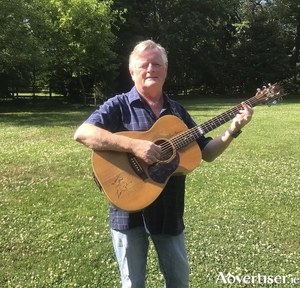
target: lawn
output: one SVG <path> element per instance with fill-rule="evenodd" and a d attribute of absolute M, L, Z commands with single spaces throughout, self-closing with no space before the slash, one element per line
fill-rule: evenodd
<path fill-rule="evenodd" d="M 0 172 L 0 287 L 91 287 L 120 288 L 118 269 L 111 244 L 108 223 L 107 202 L 92 180 L 91 171 L 91 151 L 72 140 L 75 130 L 94 109 L 71 106 L 56 106 L 48 108 L 24 106 L 13 111 L 0 106 L 0 155 L 1 159 Z M 294 287 L 300 284 L 300 159 L 300 132 L 299 128 L 300 102 L 296 97 L 285 96 L 284 101 L 274 106 L 257 106 L 252 121 L 221 157 L 211 163 L 203 163 L 189 175 L 186 189 L 185 230 L 187 246 L 191 268 L 191 288 L 232 286 L 241 287 L 249 286 L 268 287 Z M 197 123 L 202 123 L 239 103 L 239 99 L 229 98 L 217 99 L 216 98 L 179 100 L 189 111 Z M 148 264 L 147 288 L 163 287 L 163 280 L 159 271 L 155 251 L 151 245 Z M 208 134 L 213 137 L 225 130 L 227 123 Z"/>

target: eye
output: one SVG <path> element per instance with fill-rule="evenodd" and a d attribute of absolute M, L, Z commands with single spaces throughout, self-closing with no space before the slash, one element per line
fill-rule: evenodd
<path fill-rule="evenodd" d="M 145 63 L 140 63 L 138 66 L 138 68 L 143 69 L 147 69 L 149 65 L 148 63 L 144 62 Z"/>

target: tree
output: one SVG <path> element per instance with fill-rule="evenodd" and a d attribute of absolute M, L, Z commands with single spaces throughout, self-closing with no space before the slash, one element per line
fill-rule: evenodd
<path fill-rule="evenodd" d="M 0 71 L 13 79 L 17 77 L 30 80 L 34 86 L 36 81 L 59 82 L 62 74 L 66 85 L 67 79 L 78 78 L 85 105 L 86 103 L 85 93 L 87 82 L 91 87 L 99 85 L 104 92 L 110 90 L 114 79 L 117 65 L 115 61 L 116 54 L 110 49 L 116 39 L 111 30 L 117 13 L 111 10 L 112 1 L 82 0 L 18 0 L 0 0 L 2 10 L 0 15 L 2 26 L 0 41 L 0 48 L 2 52 L 0 59 Z"/>
<path fill-rule="evenodd" d="M 273 12 L 278 18 L 282 24 L 282 28 L 283 28 L 287 37 L 286 38 L 287 43 L 290 55 L 290 66 L 292 70 L 293 78 L 293 82 L 297 83 L 299 55 L 300 47 L 300 5 L 299 1 L 289 0 L 276 0 L 268 2 Z"/>
<path fill-rule="evenodd" d="M 186 92 L 192 88 L 196 88 L 202 85 L 211 86 L 216 86 L 220 79 L 215 65 L 221 61 L 225 62 L 227 52 L 232 39 L 230 32 L 230 25 L 231 17 L 229 12 L 232 5 L 236 0 L 227 1 L 213 0 L 208 1 L 188 0 L 167 1 L 153 0 L 134 1 L 115 1 L 114 7 L 119 8 L 126 8 L 128 12 L 124 15 L 126 21 L 117 32 L 118 43 L 118 47 L 122 47 L 119 51 L 122 56 L 122 67 L 120 79 L 124 79 L 128 73 L 128 60 L 127 56 L 134 45 L 138 40 L 142 40 L 150 38 L 160 43 L 167 49 L 169 58 L 169 64 L 168 75 L 165 87 L 169 92 L 176 94 L 182 91 Z M 126 55 L 121 53 L 125 51 Z"/>
<path fill-rule="evenodd" d="M 270 82 L 276 82 L 289 77 L 290 73 L 286 36 L 282 25 L 277 14 L 271 8 L 275 4 L 268 2 L 247 0 L 242 1 L 236 12 L 237 18 L 240 22 L 245 24 L 239 27 L 239 32 L 237 35 L 237 40 L 234 51 L 234 64 L 237 68 L 235 81 L 233 83 L 243 91 L 254 91 L 255 87 L 260 87 Z"/>
<path fill-rule="evenodd" d="M 295 0 L 170 0 L 117 0 L 111 1 L 86 0 L 0 0 L 1 7 L 0 20 L 2 24 L 0 35 L 0 67 L 1 79 L 7 79 L 11 82 L 29 81 L 34 87 L 35 83 L 50 82 L 53 88 L 74 100 L 76 92 L 86 105 L 85 94 L 93 89 L 107 97 L 111 94 L 129 89 L 133 84 L 128 71 L 128 56 L 133 46 L 139 41 L 150 38 L 162 44 L 167 50 L 169 58 L 169 67 L 165 90 L 171 94 L 186 93 L 192 90 L 203 91 L 207 93 L 224 93 L 236 90 L 243 92 L 253 90 L 268 81 L 273 82 L 279 80 L 297 81 L 300 43 L 300 9 Z"/>
<path fill-rule="evenodd" d="M 234 42 L 232 34 L 232 18 L 233 10 L 232 8 L 236 1 L 221 1 L 217 0 L 205 1 L 189 0 L 191 1 L 180 0 L 164 2 L 156 1 L 156 14 L 159 14 L 157 20 L 161 33 L 159 39 L 164 43 L 169 52 L 170 66 L 167 85 L 176 94 L 180 91 L 186 92 L 191 89 L 198 89 L 203 87 L 205 91 L 215 91 L 224 83 L 228 82 L 224 77 L 226 72 L 221 74 L 220 64 L 227 65 L 230 58 L 230 49 Z"/>
<path fill-rule="evenodd" d="M 85 79 L 92 79 L 92 87 L 101 83 L 102 89 L 109 90 L 109 86 L 112 82 L 115 76 L 116 64 L 114 61 L 116 57 L 111 48 L 115 40 L 115 38 L 111 31 L 111 26 L 114 21 L 115 14 L 110 8 L 111 2 L 107 1 L 87 0 L 68 0 L 66 1 L 52 0 L 43 2 L 44 12 L 48 12 L 49 31 L 50 37 L 48 53 L 52 55 L 52 62 L 51 64 L 52 76 L 56 75 L 58 70 L 65 71 L 64 73 L 78 77 L 81 88 L 84 104 L 86 106 L 86 94 Z M 36 0 L 36 6 L 40 5 L 41 1 Z"/>
<path fill-rule="evenodd" d="M 2 25 L 0 41 L 0 49 L 2 53 L 0 53 L 0 69 L 1 73 L 6 75 L 6 78 L 11 80 L 6 84 L 11 86 L 15 83 L 24 80 L 29 81 L 34 85 L 36 72 L 41 70 L 45 63 L 45 56 L 42 42 L 36 37 L 31 22 L 37 22 L 38 14 L 32 10 L 30 5 L 24 1 L 8 0 L 0 0 L 2 10 L 0 16 Z"/>
<path fill-rule="evenodd" d="M 117 11 L 121 11 L 122 13 L 118 15 L 114 26 L 112 26 L 112 31 L 116 37 L 116 41 L 113 47 L 114 52 L 116 53 L 119 66 L 117 70 L 118 76 L 117 75 L 116 92 L 122 92 L 129 90 L 132 86 L 132 80 L 129 74 L 128 67 L 128 61 L 129 55 L 132 49 L 138 42 L 149 38 L 156 39 L 157 33 L 153 33 L 153 25 L 151 15 L 151 0 L 115 0 L 112 6 L 112 10 Z"/>

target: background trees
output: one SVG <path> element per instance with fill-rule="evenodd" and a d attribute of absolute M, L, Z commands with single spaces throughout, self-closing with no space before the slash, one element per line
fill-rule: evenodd
<path fill-rule="evenodd" d="M 1 13 L 5 24 L 5 28 L 2 33 L 1 50 L 5 51 L 0 59 L 0 68 L 3 75 L 10 80 L 7 85 L 12 86 L 16 83 L 33 87 L 38 80 L 40 85 L 51 83 L 52 89 L 67 96 L 75 98 L 80 94 L 85 99 L 85 90 L 100 85 L 104 93 L 111 88 L 117 65 L 114 61 L 117 55 L 111 50 L 115 37 L 110 29 L 116 15 L 110 8 L 111 2 L 107 1 L 87 0 L 68 0 L 64 1 L 52 0 L 25 0 L 19 1 L 1 0 L 1 6 L 6 7 Z"/>
<path fill-rule="evenodd" d="M 171 94 L 194 92 L 205 93 L 253 92 L 258 87 L 269 82 L 281 81 L 289 89 L 294 91 L 298 90 L 298 58 L 300 46 L 300 5 L 292 0 L 274 0 L 264 1 L 242 0 L 175 0 L 120 0 L 110 1 L 86 0 L 0 0 L 1 9 L 0 16 L 2 27 L 0 34 L 0 95 L 4 96 L 22 86 L 30 86 L 34 93 L 35 87 L 39 85 L 50 85 L 52 90 L 62 94 L 69 100 L 85 99 L 86 92 L 96 91 L 102 97 L 129 89 L 132 85 L 128 72 L 128 57 L 132 48 L 138 41 L 151 38 L 159 42 L 168 50 L 169 60 L 169 73 L 165 88 Z"/>

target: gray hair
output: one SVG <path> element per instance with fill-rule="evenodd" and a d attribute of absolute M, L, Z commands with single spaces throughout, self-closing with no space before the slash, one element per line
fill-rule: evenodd
<path fill-rule="evenodd" d="M 166 50 L 159 44 L 151 40 L 144 40 L 146 41 L 139 42 L 134 48 L 130 55 L 129 60 L 129 70 L 131 70 L 135 67 L 137 58 L 138 58 L 139 54 L 148 49 L 157 48 L 161 51 L 162 58 L 165 65 L 167 65 L 168 61 Z"/>

